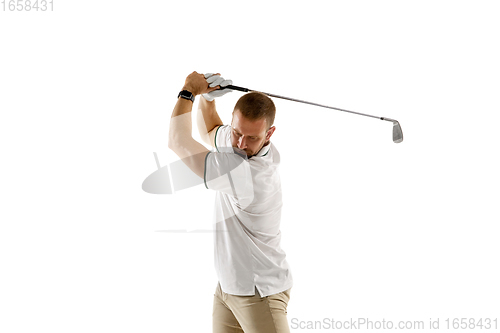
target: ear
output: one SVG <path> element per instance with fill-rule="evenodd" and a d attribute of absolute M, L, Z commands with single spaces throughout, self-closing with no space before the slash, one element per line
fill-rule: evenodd
<path fill-rule="evenodd" d="M 266 135 L 266 142 L 268 139 L 269 141 L 276 128 L 275 126 L 272 126 L 268 131 Z"/>

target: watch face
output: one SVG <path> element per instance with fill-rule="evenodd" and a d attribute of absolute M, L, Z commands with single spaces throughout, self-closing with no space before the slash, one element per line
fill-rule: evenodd
<path fill-rule="evenodd" d="M 184 90 L 180 92 L 178 97 L 180 97 L 194 101 L 194 97 L 192 93 L 186 90 Z"/>

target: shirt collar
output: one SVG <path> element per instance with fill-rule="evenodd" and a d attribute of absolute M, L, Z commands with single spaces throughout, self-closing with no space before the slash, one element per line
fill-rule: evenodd
<path fill-rule="evenodd" d="M 265 146 L 263 146 L 259 152 L 255 155 L 251 157 L 262 157 L 268 154 L 269 151 L 271 146 L 271 142 L 269 142 L 269 144 Z"/>

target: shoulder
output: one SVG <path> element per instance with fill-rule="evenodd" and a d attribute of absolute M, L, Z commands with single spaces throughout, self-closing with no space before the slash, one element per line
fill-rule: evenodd
<path fill-rule="evenodd" d="M 275 145 L 271 142 L 269 151 L 267 155 L 270 155 L 272 158 L 272 162 L 275 164 L 279 164 L 280 162 L 280 154 L 278 150 Z"/>
<path fill-rule="evenodd" d="M 231 128 L 230 125 L 218 125 L 220 126 L 217 126 L 212 130 L 214 146 L 218 152 L 220 147 L 228 147 L 232 146 L 231 143 L 230 132 Z"/>

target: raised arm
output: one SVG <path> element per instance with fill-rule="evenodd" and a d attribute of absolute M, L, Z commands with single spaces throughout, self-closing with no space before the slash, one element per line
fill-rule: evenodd
<path fill-rule="evenodd" d="M 216 126 L 224 125 L 217 112 L 214 99 L 222 96 L 231 91 L 230 89 L 225 89 L 221 90 L 220 89 L 203 94 L 199 103 L 197 119 L 197 124 L 200 135 L 203 141 L 211 146 L 214 146 L 213 138 L 215 134 L 212 132 Z M 224 87 L 228 85 L 232 85 L 232 80 L 226 80 L 220 76 L 220 73 L 215 74 L 211 73 L 206 73 L 204 76 L 210 88 L 217 87 Z"/>
<path fill-rule="evenodd" d="M 210 87 L 202 74 L 196 72 L 192 72 L 186 79 L 184 87 L 179 96 L 171 117 L 169 131 L 168 147 L 177 154 L 184 163 L 197 175 L 201 178 L 204 178 L 205 157 L 211 152 L 204 146 L 192 138 L 192 123 L 191 114 L 193 103 L 193 99 L 198 95 L 211 92 L 217 89 L 218 86 Z"/>
<path fill-rule="evenodd" d="M 214 97 L 221 96 L 227 92 L 220 90 L 220 85 L 224 85 L 232 84 L 231 80 L 226 81 L 218 75 L 208 74 L 203 75 L 193 71 L 186 79 L 183 89 L 180 94 L 171 117 L 169 133 L 168 147 L 175 152 L 188 167 L 199 177 L 204 178 L 205 157 L 211 152 L 204 146 L 192 138 L 192 123 L 191 114 L 194 96 L 205 94 L 199 99 L 208 99 L 213 100 Z M 213 112 L 208 111 L 207 115 L 213 115 L 205 118 L 221 122 L 215 110 L 215 105 L 213 104 Z M 212 124 L 203 121 L 200 128 L 205 129 Z M 205 128 L 202 127 L 205 122 Z"/>
<path fill-rule="evenodd" d="M 197 115 L 197 125 L 199 132 L 200 136 L 204 142 L 212 146 L 209 137 L 209 132 L 217 126 L 224 125 L 218 114 L 216 110 L 215 100 L 207 101 L 204 97 L 200 97 Z"/>

